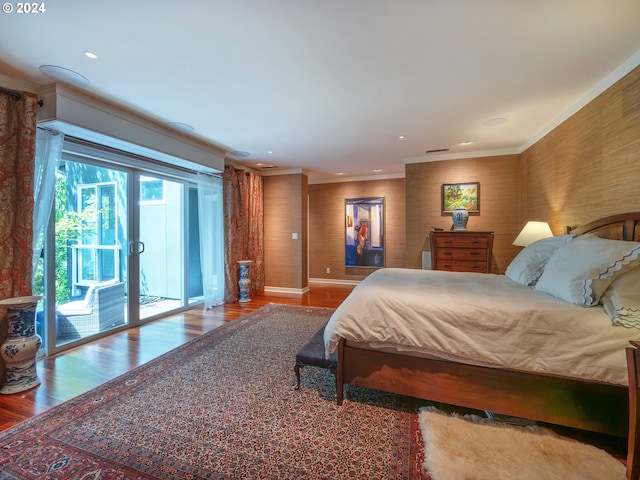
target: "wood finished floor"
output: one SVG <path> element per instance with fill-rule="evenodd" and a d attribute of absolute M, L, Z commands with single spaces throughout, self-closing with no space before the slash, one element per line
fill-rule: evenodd
<path fill-rule="evenodd" d="M 5 430 L 50 408 L 89 390 L 213 329 L 270 303 L 336 308 L 354 287 L 346 285 L 336 285 L 312 284 L 309 292 L 302 295 L 270 294 L 255 296 L 247 303 L 228 304 L 208 310 L 199 307 L 114 334 L 54 356 L 40 359 L 37 366 L 39 376 L 42 382 L 38 387 L 22 393 L 10 395 L 0 395 L 0 431 Z M 608 450 L 623 462 L 626 455 L 624 442 L 616 438 L 613 446 L 611 438 L 580 432 L 560 431 L 560 433 Z"/>
<path fill-rule="evenodd" d="M 120 332 L 59 354 L 41 359 L 37 363 L 37 370 L 42 384 L 28 391 L 10 395 L 0 395 L 0 431 L 5 430 L 50 408 L 89 390 L 213 329 L 270 303 L 336 308 L 354 287 L 346 285 L 312 285 L 309 292 L 302 295 L 286 294 L 268 294 L 252 297 L 251 302 L 228 304 L 208 310 L 200 306 L 175 315 L 149 322 L 139 327 Z"/>

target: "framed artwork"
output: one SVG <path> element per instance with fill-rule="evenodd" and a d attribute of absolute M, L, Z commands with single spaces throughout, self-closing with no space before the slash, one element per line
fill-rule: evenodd
<path fill-rule="evenodd" d="M 354 198 L 345 200 L 345 266 L 378 267 L 384 267 L 385 263 L 384 240 L 384 197 L 370 197 L 366 198 Z"/>
<path fill-rule="evenodd" d="M 479 214 L 480 210 L 480 186 L 479 182 L 469 182 L 467 183 L 461 183 L 443 184 L 441 196 L 442 215 L 451 215 L 456 208 L 462 206 L 471 214 Z"/>

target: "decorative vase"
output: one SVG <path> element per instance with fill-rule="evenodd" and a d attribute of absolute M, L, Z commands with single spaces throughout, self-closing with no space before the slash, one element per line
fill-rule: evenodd
<path fill-rule="evenodd" d="M 37 375 L 36 368 L 36 355 L 42 343 L 42 338 L 35 332 L 35 320 L 37 303 L 44 297 L 41 296 L 26 296 L 7 299 L 0 301 L 0 308 L 6 309 L 8 321 L 8 336 L 0 345 L 0 355 L 5 362 L 5 383 L 0 389 L 0 394 L 13 394 L 32 388 L 40 384 L 40 380 Z"/>
<path fill-rule="evenodd" d="M 239 267 L 239 281 L 238 283 L 240 291 L 239 298 L 239 302 L 248 302 L 251 300 L 250 295 L 250 264 L 253 262 L 250 260 L 242 260 L 238 261 Z"/>
<path fill-rule="evenodd" d="M 462 206 L 458 206 L 452 214 L 453 226 L 453 231 L 467 231 L 467 224 L 469 216 L 469 212 Z"/>

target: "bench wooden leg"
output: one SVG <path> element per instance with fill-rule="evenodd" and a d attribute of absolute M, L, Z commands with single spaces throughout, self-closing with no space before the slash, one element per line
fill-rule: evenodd
<path fill-rule="evenodd" d="M 294 367 L 294 372 L 296 376 L 296 385 L 294 388 L 295 390 L 299 390 L 300 386 L 301 379 L 300 374 L 300 368 L 301 368 L 305 365 L 296 364 Z"/>

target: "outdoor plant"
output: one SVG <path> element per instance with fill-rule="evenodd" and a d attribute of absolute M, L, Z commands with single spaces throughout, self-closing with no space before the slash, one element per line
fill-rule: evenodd
<path fill-rule="evenodd" d="M 69 278 L 70 269 L 74 268 L 71 264 L 71 246 L 79 243 L 83 231 L 95 231 L 95 223 L 97 218 L 96 199 L 89 199 L 89 204 L 84 207 L 82 214 L 68 209 L 67 178 L 63 173 L 58 172 L 55 187 L 54 217 L 55 221 L 55 300 L 57 305 L 71 301 L 71 292 Z M 34 295 L 44 295 L 44 262 L 40 260 L 34 278 Z"/>

